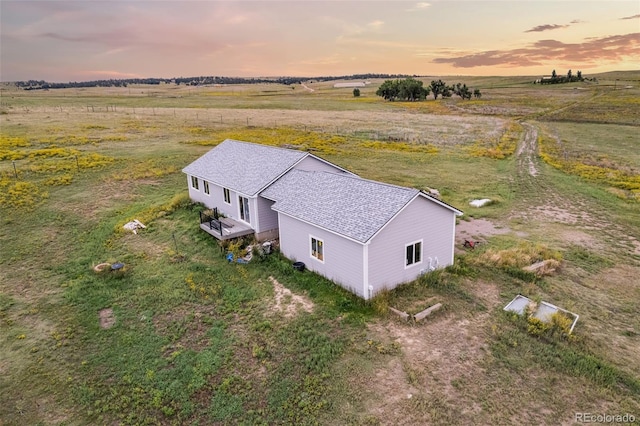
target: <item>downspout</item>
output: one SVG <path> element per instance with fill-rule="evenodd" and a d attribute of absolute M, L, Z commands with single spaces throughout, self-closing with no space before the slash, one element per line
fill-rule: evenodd
<path fill-rule="evenodd" d="M 454 261 L 455 251 L 455 240 L 456 220 L 456 215 L 457 214 L 453 213 L 453 233 L 451 242 L 452 240 L 451 254 L 450 265 L 453 265 Z"/>
<path fill-rule="evenodd" d="M 369 286 L 368 265 L 368 253 L 369 241 L 363 245 L 363 296 L 365 300 L 371 299 L 373 288 Z"/>
<path fill-rule="evenodd" d="M 255 210 L 255 220 L 254 235 L 255 235 L 261 231 L 260 229 L 259 222 L 259 195 L 255 195 L 257 196 L 254 198 Z"/>

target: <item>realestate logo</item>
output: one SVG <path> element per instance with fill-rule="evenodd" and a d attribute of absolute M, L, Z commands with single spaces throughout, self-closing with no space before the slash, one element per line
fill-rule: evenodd
<path fill-rule="evenodd" d="M 634 423 L 636 419 L 634 415 L 626 413 L 622 415 L 620 414 L 615 415 L 605 414 L 581 413 L 575 413 L 575 421 L 581 423 Z"/>

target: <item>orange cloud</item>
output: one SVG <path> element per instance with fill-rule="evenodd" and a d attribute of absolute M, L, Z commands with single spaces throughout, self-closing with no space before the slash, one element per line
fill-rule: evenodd
<path fill-rule="evenodd" d="M 433 63 L 450 64 L 456 67 L 467 68 L 486 66 L 522 67 L 540 65 L 553 61 L 562 61 L 579 63 L 583 66 L 590 64 L 595 65 L 604 62 L 620 61 L 626 58 L 633 58 L 640 61 L 640 33 L 630 33 L 632 34 L 610 36 L 601 38 L 593 38 L 581 43 L 565 43 L 554 40 L 540 40 L 527 47 L 509 50 L 495 50 L 454 57 L 433 59 Z"/>

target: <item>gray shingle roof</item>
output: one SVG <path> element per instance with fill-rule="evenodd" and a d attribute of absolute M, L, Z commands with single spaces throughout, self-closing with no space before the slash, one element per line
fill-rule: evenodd
<path fill-rule="evenodd" d="M 250 143 L 228 139 L 223 142 L 181 170 L 185 173 L 250 196 L 253 196 L 309 154 L 304 152 Z"/>
<path fill-rule="evenodd" d="M 411 200 L 420 192 L 416 189 L 408 188 L 386 184 L 346 175 L 327 172 L 311 172 L 294 169 L 279 179 L 260 194 L 265 197 L 277 201 L 272 208 L 279 212 L 316 225 L 360 242 L 365 243 Z"/>

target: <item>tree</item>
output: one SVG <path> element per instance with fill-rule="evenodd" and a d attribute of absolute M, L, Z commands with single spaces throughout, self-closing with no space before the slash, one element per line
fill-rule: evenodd
<path fill-rule="evenodd" d="M 579 69 L 577 72 L 577 77 L 578 81 L 583 81 L 582 73 Z"/>
<path fill-rule="evenodd" d="M 552 79 L 556 79 L 557 78 L 557 74 L 555 68 L 552 72 L 552 76 L 551 77 Z"/>
<path fill-rule="evenodd" d="M 434 100 L 436 100 L 438 96 L 442 94 L 444 98 L 445 97 L 444 93 L 446 93 L 448 89 L 446 85 L 442 80 L 438 80 L 438 81 L 433 80 L 430 85 L 430 89 L 434 96 Z"/>
<path fill-rule="evenodd" d="M 463 99 L 471 99 L 472 94 L 470 90 L 467 88 L 466 84 L 457 83 L 454 87 L 454 93 Z"/>
<path fill-rule="evenodd" d="M 442 98 L 450 98 L 453 94 L 452 89 L 453 91 L 453 87 L 448 86 L 445 84 L 444 88 L 441 94 Z"/>
<path fill-rule="evenodd" d="M 572 80 L 572 71 L 570 68 L 567 73 L 567 79 L 570 83 Z"/>
<path fill-rule="evenodd" d="M 382 97 L 386 100 L 392 101 L 396 99 L 399 93 L 399 87 L 398 80 L 392 81 L 394 80 L 386 80 L 378 89 L 375 94 Z"/>
<path fill-rule="evenodd" d="M 355 97 L 359 97 L 360 95 L 360 89 L 358 88 L 354 88 L 353 91 L 353 96 Z"/>
<path fill-rule="evenodd" d="M 423 88 L 423 82 L 412 78 L 408 78 L 403 80 L 387 80 L 380 86 L 376 92 L 376 95 L 382 97 L 386 100 L 394 101 L 394 100 L 399 99 L 413 101 L 425 98 L 429 93 L 428 88 Z"/>
<path fill-rule="evenodd" d="M 410 77 L 406 79 L 399 82 L 399 97 L 406 100 L 413 101 L 423 99 L 427 96 L 428 92 L 423 86 L 423 82 Z"/>
<path fill-rule="evenodd" d="M 473 96 L 476 98 L 481 98 L 481 93 L 479 89 L 474 89 Z"/>

